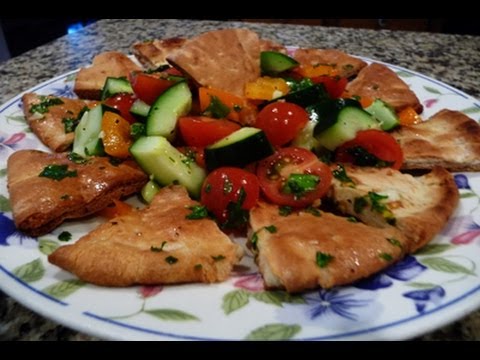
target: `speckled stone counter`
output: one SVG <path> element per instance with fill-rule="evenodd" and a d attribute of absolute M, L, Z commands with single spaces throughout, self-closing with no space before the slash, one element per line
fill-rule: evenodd
<path fill-rule="evenodd" d="M 177 36 L 187 37 L 211 30 L 224 27 L 248 27 L 258 32 L 263 37 L 288 45 L 323 48 L 338 48 L 352 54 L 360 55 L 406 67 L 447 83 L 477 98 L 480 98 L 480 37 L 421 33 L 329 28 L 314 26 L 258 24 L 232 22 L 169 20 L 103 20 L 91 25 L 80 32 L 63 37 L 8 61 L 0 64 L 0 103 L 4 102 L 20 92 L 54 76 L 89 64 L 94 55 L 102 51 L 117 50 L 128 52 L 132 43 L 136 41 Z M 50 321 L 30 311 L 0 291 L 0 340 L 95 340 L 96 338 L 79 333 Z M 419 338 L 421 340 L 480 340 L 480 311 L 477 311 L 450 325 Z"/>

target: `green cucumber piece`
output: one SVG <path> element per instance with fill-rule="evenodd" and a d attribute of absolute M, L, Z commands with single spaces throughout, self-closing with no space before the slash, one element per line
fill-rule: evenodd
<path fill-rule="evenodd" d="M 308 114 L 310 119 L 317 122 L 315 129 L 315 135 L 325 130 L 337 122 L 339 112 L 345 107 L 348 106 L 356 107 L 360 109 L 362 108 L 360 103 L 353 99 L 325 99 L 306 108 Z"/>
<path fill-rule="evenodd" d="M 358 131 L 370 129 L 379 129 L 380 127 L 379 123 L 368 113 L 362 109 L 352 106 L 347 106 L 340 110 L 336 122 L 325 130 L 321 132 L 316 132 L 315 136 L 320 145 L 332 151 L 339 146 L 348 141 L 353 139 Z"/>
<path fill-rule="evenodd" d="M 172 86 L 160 95 L 151 107 L 147 117 L 146 128 L 146 132 L 148 136 L 163 136 L 170 140 L 174 140 L 176 124 L 179 117 L 186 115 L 190 112 L 192 104 L 192 95 L 187 83 L 183 81 Z"/>
<path fill-rule="evenodd" d="M 211 171 L 216 168 L 224 166 L 228 166 L 243 167 L 250 163 L 264 158 L 273 154 L 274 152 L 272 145 L 269 142 L 264 132 L 257 128 L 245 127 L 236 131 L 213 144 L 205 148 L 204 153 L 207 170 Z"/>
<path fill-rule="evenodd" d="M 117 78 L 111 77 L 107 77 L 103 89 L 102 88 L 101 100 L 104 100 L 116 94 L 121 93 L 129 93 L 133 94 L 134 92 L 129 81 L 123 77 Z"/>
<path fill-rule="evenodd" d="M 284 101 L 293 103 L 305 108 L 306 107 L 317 103 L 320 101 L 331 99 L 327 93 L 323 84 L 316 84 L 297 91 L 291 92 L 283 96 L 276 99 L 265 104 L 266 105 L 270 103 L 282 100 Z"/>
<path fill-rule="evenodd" d="M 283 72 L 292 68 L 298 65 L 298 61 L 292 58 L 287 55 L 277 52 L 273 51 L 264 51 L 260 53 L 260 64 L 262 73 L 267 74 L 277 74 Z"/>
<path fill-rule="evenodd" d="M 394 109 L 390 105 L 379 99 L 377 99 L 368 107 L 364 109 L 373 116 L 380 124 L 382 130 L 387 131 L 392 129 L 401 124 L 400 123 L 399 119 Z"/>
<path fill-rule="evenodd" d="M 150 110 L 151 106 L 139 99 L 136 99 L 133 103 L 129 111 L 133 114 L 139 116 L 143 118 L 147 117 Z"/>
<path fill-rule="evenodd" d="M 198 198 L 200 194 L 200 190 L 206 175 L 205 171 L 199 166 L 186 156 L 173 147 L 165 137 L 159 136 L 148 136 L 137 139 L 130 148 L 130 152 L 142 169 L 148 174 L 153 175 L 154 180 L 162 185 L 169 185 L 174 183 L 178 183 L 186 187 L 191 195 Z"/>
<path fill-rule="evenodd" d="M 86 112 L 85 112 L 75 130 L 75 133 L 73 145 L 73 152 L 83 157 L 94 155 L 101 155 L 103 152 L 103 146 L 100 144 L 101 142 L 100 136 L 102 125 L 103 110 L 102 105 L 99 105 Z"/>
<path fill-rule="evenodd" d="M 162 188 L 152 179 L 150 179 L 143 187 L 141 190 L 141 195 L 145 202 L 149 204 L 151 203 L 153 199 L 156 194 Z"/>

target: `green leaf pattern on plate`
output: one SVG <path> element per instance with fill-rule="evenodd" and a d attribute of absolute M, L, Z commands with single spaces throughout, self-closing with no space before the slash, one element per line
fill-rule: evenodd
<path fill-rule="evenodd" d="M 48 256 L 49 255 L 55 251 L 59 246 L 59 244 L 55 241 L 48 239 L 39 239 L 38 242 L 38 247 L 40 252 Z"/>
<path fill-rule="evenodd" d="M 407 285 L 411 287 L 422 289 L 428 289 L 433 288 L 437 286 L 439 285 L 437 285 L 432 283 L 424 282 L 411 282 L 406 284 Z"/>
<path fill-rule="evenodd" d="M 476 106 L 471 106 L 473 107 L 466 108 L 460 111 L 463 112 L 465 114 L 472 114 L 479 113 L 480 111 L 480 107 Z"/>
<path fill-rule="evenodd" d="M 199 321 L 200 319 L 193 315 L 186 312 L 174 309 L 154 309 L 152 310 L 145 310 L 144 312 L 157 318 L 158 319 L 166 321 Z"/>
<path fill-rule="evenodd" d="M 420 262 L 424 265 L 436 271 L 448 273 L 461 273 L 476 276 L 476 274 L 471 270 L 462 265 L 447 259 L 440 257 L 428 257 L 430 258 L 421 259 Z"/>
<path fill-rule="evenodd" d="M 301 331 L 301 326 L 296 324 L 290 325 L 279 323 L 275 324 L 268 324 L 258 328 L 249 333 L 249 335 L 244 339 L 249 340 L 288 340 L 293 338 L 297 334 Z"/>
<path fill-rule="evenodd" d="M 240 290 L 236 290 L 226 293 L 223 297 L 223 302 L 222 307 L 226 315 L 227 315 L 243 307 L 249 303 L 249 293 L 241 288 Z"/>
<path fill-rule="evenodd" d="M 433 94 L 442 95 L 442 93 L 438 90 L 432 87 L 428 86 L 423 86 L 424 89 L 428 92 Z"/>
<path fill-rule="evenodd" d="M 63 299 L 72 294 L 78 290 L 86 284 L 78 279 L 70 279 L 58 282 L 57 282 L 43 289 L 43 293 L 44 292 L 49 295 L 58 299 Z"/>
<path fill-rule="evenodd" d="M 40 280 L 45 274 L 45 269 L 40 258 L 38 258 L 30 262 L 22 265 L 18 267 L 13 270 L 13 274 L 18 278 L 28 283 Z"/>
<path fill-rule="evenodd" d="M 5 167 L 4 169 L 0 169 L 0 178 L 2 178 L 6 176 L 7 174 L 7 170 Z"/>
<path fill-rule="evenodd" d="M 0 195 L 0 212 L 7 212 L 11 211 L 11 208 L 10 203 L 8 198 L 3 195 Z"/>
<path fill-rule="evenodd" d="M 453 245 L 449 244 L 428 244 L 425 246 L 416 253 L 416 255 L 429 255 L 438 254 L 443 252 L 453 247 Z"/>

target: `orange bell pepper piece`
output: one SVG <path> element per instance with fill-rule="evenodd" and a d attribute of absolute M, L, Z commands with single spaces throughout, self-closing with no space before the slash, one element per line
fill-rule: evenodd
<path fill-rule="evenodd" d="M 110 205 L 103 209 L 99 211 L 99 215 L 108 219 L 112 219 L 116 217 L 124 215 L 129 213 L 133 210 L 132 206 L 122 201 L 118 200 L 113 200 L 113 201 Z"/>
<path fill-rule="evenodd" d="M 411 125 L 416 124 L 422 121 L 421 117 L 420 117 L 412 107 L 407 107 L 398 113 L 399 120 L 401 125 Z"/>
<path fill-rule="evenodd" d="M 107 111 L 103 116 L 102 121 L 102 129 L 103 135 L 102 139 L 105 151 L 108 155 L 120 158 L 126 158 L 130 156 L 129 149 L 133 142 L 130 133 L 130 123 L 119 115 L 115 113 Z"/>

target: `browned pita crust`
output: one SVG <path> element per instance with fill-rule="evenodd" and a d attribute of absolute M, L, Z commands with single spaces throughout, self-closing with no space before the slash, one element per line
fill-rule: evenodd
<path fill-rule="evenodd" d="M 33 105 L 38 104 L 42 102 L 42 97 L 33 93 L 27 93 L 22 97 L 23 107 L 23 111 L 29 125 L 32 130 L 43 143 L 55 152 L 61 152 L 67 150 L 73 142 L 74 138 L 74 132 L 66 133 L 63 119 L 68 118 L 76 119 L 83 108 L 86 107 L 91 108 L 97 104 L 95 101 L 87 101 L 62 97 L 47 96 L 47 98 L 59 98 L 64 104 L 54 105 L 49 107 L 47 112 L 43 114 L 29 111 Z"/>
<path fill-rule="evenodd" d="M 260 39 L 260 50 L 261 52 L 266 51 L 272 51 L 279 52 L 287 55 L 287 51 L 286 47 L 274 41 L 266 39 Z"/>
<path fill-rule="evenodd" d="M 245 84 L 254 80 L 260 76 L 260 45 L 258 36 L 255 32 L 245 29 L 225 29 L 205 33 L 189 40 L 179 49 L 171 53 L 167 58 L 168 62 L 186 73 L 198 84 L 202 86 L 218 88 L 239 96 L 243 96 Z"/>
<path fill-rule="evenodd" d="M 306 212 L 293 213 L 287 216 L 280 216 L 278 206 L 262 203 L 250 211 L 250 224 L 258 239 L 256 243 L 258 248 L 257 262 L 267 287 L 284 288 L 289 292 L 298 292 L 320 286 L 324 288 L 329 288 L 339 285 L 348 284 L 380 271 L 403 257 L 406 242 L 400 232 L 392 227 L 382 229 L 348 221 L 346 218 L 323 212 L 318 217 Z M 318 253 L 334 257 L 326 266 L 320 267 L 315 261 Z M 276 232 L 271 232 L 264 228 L 274 225 Z M 397 246 L 387 239 L 394 239 L 398 241 Z"/>
<path fill-rule="evenodd" d="M 326 64 L 334 66 L 339 73 L 339 76 L 348 78 L 355 75 L 368 64 L 362 60 L 335 49 L 299 49 L 294 52 L 294 57 L 300 64 L 313 66 L 321 64 Z"/>
<path fill-rule="evenodd" d="M 107 157 L 94 157 L 84 164 L 77 164 L 69 160 L 66 153 L 52 154 L 34 150 L 20 150 L 10 156 L 7 163 L 8 188 L 14 221 L 18 229 L 32 236 L 40 236 L 51 231 L 65 220 L 82 217 L 96 212 L 106 207 L 115 199 L 138 192 L 148 180 L 147 175 L 142 172 L 135 163 L 127 161 L 116 166 L 112 165 Z M 59 181 L 46 177 L 38 176 L 50 164 L 68 165 L 68 171 L 77 171 L 77 177 L 67 177 Z"/>
<path fill-rule="evenodd" d="M 140 63 L 147 68 L 152 69 L 158 68 L 159 66 L 167 63 L 166 58 L 172 51 L 177 49 L 181 47 L 187 40 L 183 38 L 175 37 L 176 38 L 162 39 L 163 40 L 156 39 L 151 41 L 135 43 L 132 48 L 133 53 Z"/>
<path fill-rule="evenodd" d="M 423 107 L 415 94 L 401 78 L 393 71 L 383 64 L 373 63 L 360 71 L 355 79 L 347 85 L 347 91 L 352 96 L 368 97 L 374 99 L 378 98 L 386 102 L 393 107 L 397 112 L 409 106 L 414 108 L 417 113 L 423 112 Z"/>
<path fill-rule="evenodd" d="M 394 225 L 401 231 L 408 240 L 407 252 L 414 252 L 432 240 L 442 229 L 458 205 L 459 197 L 458 190 L 452 175 L 443 168 L 436 167 L 429 173 L 423 176 L 416 177 L 388 168 L 379 169 L 375 168 L 345 166 L 346 174 L 356 183 L 354 187 L 343 184 L 338 180 L 334 179 L 332 189 L 332 196 L 341 211 L 346 214 L 355 216 L 367 225 L 382 227 L 390 227 L 386 220 L 390 217 L 374 209 L 368 193 L 372 192 L 389 197 L 378 202 L 383 205 L 393 214 L 395 220 Z M 355 211 L 355 202 L 360 197 L 364 197 L 368 205 L 360 211 Z"/>
<path fill-rule="evenodd" d="M 441 166 L 451 171 L 480 171 L 480 126 L 477 122 L 460 112 L 444 109 L 434 115 L 428 120 L 412 126 L 403 126 L 393 131 L 392 134 L 402 147 L 404 158 L 403 169 L 430 169 L 436 166 Z"/>
<path fill-rule="evenodd" d="M 134 210 L 130 213 L 113 219 L 101 225 L 74 244 L 61 247 L 49 256 L 49 261 L 76 275 L 82 280 L 104 286 L 127 286 L 137 284 L 165 284 L 191 282 L 214 282 L 226 280 L 231 272 L 233 265 L 237 263 L 242 253 L 241 248 L 230 240 L 228 236 L 221 232 L 215 222 L 209 219 L 190 220 L 185 217 L 192 212 L 189 207 L 199 204 L 189 198 L 185 188 L 178 186 L 164 188 L 157 194 L 149 207 L 141 210 Z"/>
<path fill-rule="evenodd" d="M 125 55 L 119 52 L 111 51 L 102 53 L 94 57 L 92 66 L 86 68 L 82 68 L 77 75 L 75 80 L 74 91 L 80 98 L 89 99 L 100 99 L 101 95 L 101 91 L 103 87 L 107 77 L 127 77 L 133 71 L 139 71 L 142 69 Z"/>

